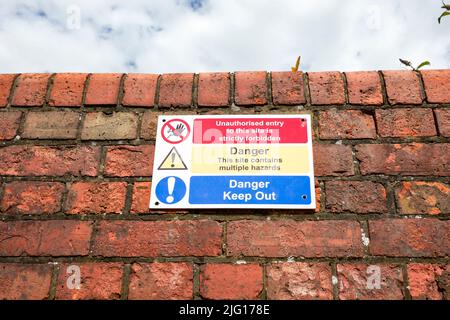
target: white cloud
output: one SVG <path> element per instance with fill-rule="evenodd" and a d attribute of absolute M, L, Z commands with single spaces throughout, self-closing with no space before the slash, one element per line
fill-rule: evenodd
<path fill-rule="evenodd" d="M 450 19 L 443 19 L 441 24 L 437 24 L 437 18 L 441 12 L 439 0 L 322 0 L 318 1 L 296 0 L 139 0 L 126 1 L 88 0 L 2 0 L 0 11 L 0 72 L 60 72 L 69 71 L 92 72 L 190 72 L 256 70 L 289 70 L 297 55 L 302 55 L 303 70 L 370 70 L 403 68 L 398 61 L 399 57 L 411 60 L 416 64 L 426 59 L 431 61 L 433 68 L 448 68 L 450 64 Z M 79 6 L 81 15 L 81 28 L 73 30 L 67 28 L 67 19 L 74 17 L 67 14 L 67 8 L 74 5 Z"/>

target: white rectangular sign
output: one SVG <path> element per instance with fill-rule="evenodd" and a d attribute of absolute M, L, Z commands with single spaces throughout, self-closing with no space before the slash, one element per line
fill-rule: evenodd
<path fill-rule="evenodd" d="M 311 117 L 307 115 L 238 115 L 202 116 L 159 116 L 157 130 L 150 205 L 152 209 L 206 208 L 292 208 L 315 209 L 315 199 L 311 127 Z"/>

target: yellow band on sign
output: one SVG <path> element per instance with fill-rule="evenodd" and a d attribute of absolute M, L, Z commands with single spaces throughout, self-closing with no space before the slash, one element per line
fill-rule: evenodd
<path fill-rule="evenodd" d="M 240 144 L 216 145 L 211 144 L 207 145 L 194 145 L 192 151 L 191 171 L 194 173 L 242 174 L 249 173 L 263 174 L 272 173 L 294 173 L 299 174 L 304 173 L 308 173 L 310 169 L 308 161 L 309 157 L 307 145 L 271 144 Z"/>

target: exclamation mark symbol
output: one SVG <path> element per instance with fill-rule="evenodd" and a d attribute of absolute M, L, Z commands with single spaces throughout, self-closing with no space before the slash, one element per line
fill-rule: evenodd
<path fill-rule="evenodd" d="M 175 160 L 175 156 L 176 156 L 175 152 L 172 152 L 171 155 L 171 160 L 172 162 L 171 167 L 175 167 L 175 163 L 174 165 Z"/>
<path fill-rule="evenodd" d="M 176 179 L 174 178 L 176 177 L 169 177 L 167 182 L 168 188 L 168 196 L 166 198 L 167 203 L 172 203 L 174 200 L 173 193 Z"/>

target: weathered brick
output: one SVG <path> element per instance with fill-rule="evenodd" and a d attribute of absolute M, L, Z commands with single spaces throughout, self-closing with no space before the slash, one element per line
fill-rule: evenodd
<path fill-rule="evenodd" d="M 117 176 L 121 177 L 134 176 L 143 176 L 147 177 L 152 176 L 154 152 L 154 145 L 142 145 L 138 146 L 116 146 L 108 147 L 107 149 L 104 173 L 108 176 Z"/>
<path fill-rule="evenodd" d="M 51 75 L 49 74 L 20 74 L 17 87 L 15 89 L 12 105 L 15 106 L 31 107 L 36 106 L 42 106 L 45 102 L 48 81 Z"/>
<path fill-rule="evenodd" d="M 438 182 L 401 182 L 396 188 L 397 206 L 401 214 L 429 214 L 433 215 L 438 214 L 450 214 L 450 187 L 446 184 Z"/>
<path fill-rule="evenodd" d="M 52 266 L 48 264 L 27 264 L 5 263 L 0 263 L 0 300 L 40 300 L 47 299 L 49 296 L 52 274 Z"/>
<path fill-rule="evenodd" d="M 29 112 L 26 114 L 22 136 L 23 138 L 38 139 L 75 139 L 77 135 L 78 126 L 81 115 L 77 112 L 63 111 L 52 111 L 48 112 Z"/>
<path fill-rule="evenodd" d="M 82 105 L 83 93 L 85 82 L 87 78 L 87 74 L 81 73 L 57 73 L 53 79 L 53 83 L 48 104 L 55 107 L 79 107 Z"/>
<path fill-rule="evenodd" d="M 304 91 L 303 80 L 303 72 L 271 72 L 272 84 L 272 89 L 273 103 L 276 105 L 292 105 L 305 104 L 306 102 Z"/>
<path fill-rule="evenodd" d="M 132 202 L 130 212 L 133 213 L 149 213 L 150 211 L 149 206 L 150 200 L 151 182 L 135 182 L 133 188 Z"/>
<path fill-rule="evenodd" d="M 16 181 L 5 184 L 5 187 L 1 204 L 1 211 L 7 214 L 50 214 L 60 211 L 61 207 L 61 202 L 63 194 L 65 188 L 63 183 L 55 182 L 23 181 Z"/>
<path fill-rule="evenodd" d="M 155 140 L 156 138 L 157 124 L 158 120 L 158 116 L 162 115 L 162 113 L 149 111 L 145 111 L 142 117 L 142 123 L 141 127 L 140 138 L 150 140 Z"/>
<path fill-rule="evenodd" d="M 434 121 L 433 112 L 431 109 L 427 108 L 403 108 L 401 109 L 382 109 L 376 110 L 376 117 L 378 132 L 381 137 L 410 137 L 433 136 L 437 134 Z"/>
<path fill-rule="evenodd" d="M 338 264 L 337 268 L 339 295 L 339 299 L 344 300 L 399 300 L 403 299 L 403 278 L 401 266 L 389 264 Z"/>
<path fill-rule="evenodd" d="M 122 102 L 123 106 L 144 107 L 154 107 L 154 102 L 156 89 L 158 76 L 157 74 L 127 74 L 124 83 L 124 94 Z"/>
<path fill-rule="evenodd" d="M 254 300 L 258 298 L 263 288 L 263 276 L 262 267 L 257 264 L 218 264 L 206 264 L 201 267 L 200 276 L 200 293 L 203 298 L 210 299 L 229 299 L 240 300 L 249 299 Z"/>
<path fill-rule="evenodd" d="M 3 165 L 0 168 L 0 175 L 27 176 L 43 176 L 47 175 L 54 176 L 62 176 L 68 174 L 76 176 L 96 176 L 98 171 L 98 167 L 100 156 L 100 151 L 99 147 L 82 146 L 40 146 L 17 145 L 0 148 L 0 161 Z"/>
<path fill-rule="evenodd" d="M 198 106 L 208 106 L 213 107 L 228 106 L 230 97 L 230 75 L 227 73 L 199 73 L 198 94 Z"/>
<path fill-rule="evenodd" d="M 344 86 L 344 82 L 340 72 L 308 72 L 309 83 L 309 87 L 311 99 L 311 103 L 314 105 L 322 105 L 343 104 L 345 103 Z"/>
<path fill-rule="evenodd" d="M 286 263 L 272 263 L 267 268 L 267 298 L 273 300 L 314 300 L 318 299 L 322 300 L 329 299 L 333 299 L 332 286 L 332 275 L 330 265 L 323 263 L 284 262 Z"/>
<path fill-rule="evenodd" d="M 138 114 L 131 112 L 114 112 L 110 114 L 106 114 L 102 112 L 92 112 L 86 114 L 81 134 L 81 140 L 110 140 L 131 139 L 135 139 L 137 136 L 137 132 Z"/>
<path fill-rule="evenodd" d="M 387 205 L 386 190 L 382 184 L 369 181 L 325 181 L 326 197 L 326 209 L 332 212 L 345 212 L 368 213 L 382 213 L 387 212 Z"/>
<path fill-rule="evenodd" d="M 190 73 L 184 74 L 164 74 L 161 80 L 159 94 L 159 107 L 162 108 L 183 107 L 187 108 L 191 106 L 192 102 L 192 90 L 193 84 L 194 74 Z"/>
<path fill-rule="evenodd" d="M 332 110 L 322 111 L 319 114 L 319 137 L 322 139 L 362 139 L 367 138 L 371 139 L 376 138 L 376 131 L 373 116 L 360 110 L 344 110 L 330 109 Z"/>
<path fill-rule="evenodd" d="M 0 77 L 0 108 L 5 107 L 8 103 L 8 101 L 10 94 L 11 89 L 15 79 L 17 75 L 15 74 L 1 74 Z"/>
<path fill-rule="evenodd" d="M 205 220 L 188 221 L 185 220 L 181 221 L 104 221 L 100 222 L 94 244 L 93 255 L 110 256 L 133 257 L 145 256 L 146 257 L 169 256 L 218 256 L 221 252 L 221 246 L 222 228 L 220 224 L 215 221 Z"/>
<path fill-rule="evenodd" d="M 370 71 L 366 72 L 345 72 L 347 82 L 349 103 L 359 105 L 383 105 L 383 100 L 382 91 L 379 73 L 375 71 Z"/>
<path fill-rule="evenodd" d="M 421 72 L 423 80 L 425 92 L 429 103 L 450 103 L 450 70 L 425 70 Z"/>
<path fill-rule="evenodd" d="M 85 104 L 88 105 L 116 105 L 118 101 L 119 90 L 122 74 L 114 73 L 112 74 L 92 74 L 89 80 L 89 83 L 87 88 Z"/>
<path fill-rule="evenodd" d="M 0 222 L 0 256 L 22 256 L 26 255 L 31 256 L 83 256 L 88 254 L 93 222 L 84 221 L 62 220 L 56 220 L 52 221 L 20 221 Z"/>
<path fill-rule="evenodd" d="M 16 135 L 19 128 L 22 113 L 20 112 L 1 112 L 0 115 L 0 140 L 8 140 L 13 139 Z"/>
<path fill-rule="evenodd" d="M 450 299 L 450 265 L 444 265 L 424 263 L 411 263 L 413 264 L 408 264 L 407 269 L 409 284 L 409 289 L 412 299 L 416 299 L 439 300 L 443 299 L 448 300 Z"/>
<path fill-rule="evenodd" d="M 128 298 L 134 300 L 134 299 L 157 300 L 187 300 L 193 298 L 193 268 L 191 264 L 185 263 L 172 263 L 134 263 L 131 267 L 129 290 Z"/>
<path fill-rule="evenodd" d="M 359 223 L 354 221 L 295 221 L 291 220 L 277 221 L 258 221 L 244 220 L 242 221 L 233 221 L 229 223 L 227 230 L 228 255 L 235 256 L 282 257 L 296 256 L 309 257 L 338 257 L 361 256 L 363 253 L 363 248 L 361 240 L 361 231 Z"/>
<path fill-rule="evenodd" d="M 127 183 L 125 182 L 75 182 L 70 186 L 66 202 L 65 209 L 67 213 L 74 214 L 105 213 L 122 213 L 124 209 Z"/>
<path fill-rule="evenodd" d="M 313 144 L 314 162 L 314 170 L 316 176 L 347 176 L 354 175 L 354 169 L 351 146 L 347 145 L 327 144 Z"/>
<path fill-rule="evenodd" d="M 120 299 L 121 293 L 123 270 L 123 265 L 120 263 L 105 263 L 101 262 L 95 263 L 84 263 L 74 262 L 72 263 L 64 263 L 59 266 L 59 272 L 56 289 L 56 299 L 73 300 L 111 299 Z M 80 271 L 80 288 L 69 287 L 68 284 L 74 286 L 75 284 L 71 278 L 75 273 L 73 267 L 78 267 Z"/>
<path fill-rule="evenodd" d="M 378 255 L 400 257 L 398 256 L 409 257 L 436 257 L 448 255 L 450 252 L 450 220 L 444 221 L 433 219 L 389 219 L 383 220 L 369 221 L 369 227 L 370 241 L 369 250 L 372 255 Z"/>
<path fill-rule="evenodd" d="M 409 143 L 411 144 L 363 144 L 356 146 L 356 156 L 360 163 L 360 170 L 363 175 L 370 174 L 380 174 L 395 175 L 399 174 L 408 175 L 427 175 L 446 176 L 450 175 L 450 165 L 448 156 L 450 153 L 450 144 L 443 143 L 439 144 Z"/>
<path fill-rule="evenodd" d="M 267 88 L 266 79 L 267 75 L 266 72 L 236 72 L 234 76 L 235 76 L 235 101 L 236 105 L 263 105 L 267 104 Z"/>
<path fill-rule="evenodd" d="M 437 121 L 439 132 L 440 135 L 446 137 L 450 137 L 450 109 L 434 109 Z"/>
<path fill-rule="evenodd" d="M 383 71 L 383 74 L 386 86 L 386 91 L 388 99 L 390 104 L 394 105 L 399 104 L 421 104 L 423 100 L 421 95 L 418 75 L 412 71 Z"/>

